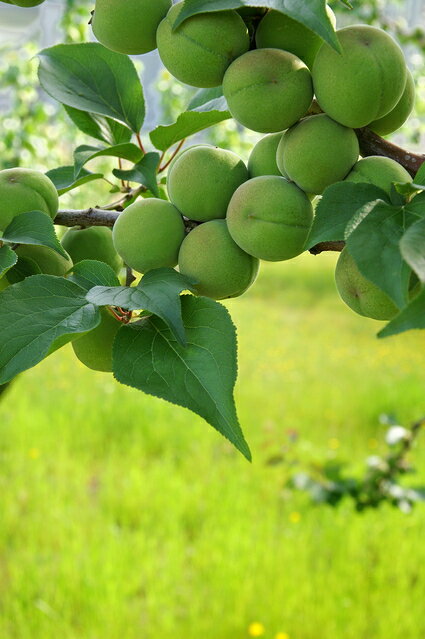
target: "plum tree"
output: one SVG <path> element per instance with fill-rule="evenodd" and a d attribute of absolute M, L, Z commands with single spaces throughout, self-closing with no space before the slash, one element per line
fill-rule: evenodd
<path fill-rule="evenodd" d="M 45 213 L 54 219 L 58 210 L 58 195 L 56 189 L 50 179 L 42 173 L 31 169 L 21 168 L 13 168 L 0 171 L 0 231 L 4 231 L 14 217 L 22 213 L 35 210 Z"/>
<path fill-rule="evenodd" d="M 117 273 L 122 266 L 122 262 L 115 249 L 113 243 L 111 230 L 108 227 L 98 227 L 91 227 L 84 229 L 76 228 L 72 228 L 67 231 L 63 237 L 61 242 L 63 247 L 69 254 L 74 264 L 84 260 L 96 260 L 104 262 L 110 266 Z"/>
<path fill-rule="evenodd" d="M 325 114 L 318 114 L 304 119 L 290 129 L 283 135 L 277 151 L 277 163 L 282 175 L 286 175 L 307 193 L 320 194 L 331 184 L 344 179 L 358 159 L 359 153 L 359 145 L 357 137 L 353 130 L 336 122 Z"/>
<path fill-rule="evenodd" d="M 67 258 L 60 255 L 54 250 L 44 246 L 32 245 L 20 245 L 15 250 L 19 259 L 27 263 L 31 272 L 31 266 L 35 265 L 35 272 L 40 272 L 44 274 L 59 276 L 63 276 L 72 268 L 73 263 L 69 255 Z M 18 265 L 9 270 L 5 276 L 10 283 L 14 283 L 20 281 L 24 278 L 19 267 L 19 260 Z"/>
<path fill-rule="evenodd" d="M 115 223 L 113 230 L 113 242 L 115 249 L 124 261 L 126 265 L 140 273 L 145 273 L 151 269 L 163 267 L 173 267 L 177 264 L 179 248 L 184 238 L 185 232 L 183 220 L 178 210 L 169 202 L 153 198 L 135 202 L 122 212 Z"/>
<path fill-rule="evenodd" d="M 245 252 L 234 242 L 229 233 L 225 220 L 212 220 L 200 225 L 191 231 L 184 240 L 181 246 L 178 263 L 180 272 L 193 280 L 197 294 L 217 299 L 222 299 L 240 296 L 249 288 L 257 276 L 259 265 L 259 261 Z"/>
<path fill-rule="evenodd" d="M 251 178 L 266 175 L 275 175 L 280 176 L 281 174 L 277 165 L 276 156 L 278 147 L 282 137 L 282 132 L 266 135 L 256 144 L 251 152 L 248 163 L 248 171 Z"/>
<path fill-rule="evenodd" d="M 90 369 L 101 372 L 112 372 L 112 359 L 113 343 L 121 324 L 105 307 L 101 311 L 101 320 L 99 325 L 93 330 L 73 341 L 72 346 L 75 354 L 81 363 Z"/>
<path fill-rule="evenodd" d="M 356 163 L 351 171 L 345 179 L 347 181 L 359 183 L 369 183 L 379 187 L 390 195 L 393 182 L 407 183 L 412 181 L 411 175 L 397 162 L 387 157 L 379 156 L 370 156 L 361 159 Z"/>
<path fill-rule="evenodd" d="M 371 26 L 355 25 L 338 30 L 337 34 L 342 50 L 342 55 L 325 43 L 321 47 L 314 62 L 312 74 L 315 93 L 320 106 L 331 118 L 348 127 L 357 128 L 363 127 L 389 113 L 399 101 L 405 88 L 407 70 L 402 50 L 392 37 L 382 30 Z"/>
<path fill-rule="evenodd" d="M 156 34 L 158 26 L 167 13 L 171 6 L 171 0 L 128 0 L 96 0 L 95 10 L 92 22 L 93 33 L 98 41 L 106 47 L 114 51 L 126 54 L 143 54 L 156 49 Z"/>
<path fill-rule="evenodd" d="M 315 33 L 300 23 L 294 20 L 288 16 L 276 10 L 270 10 L 263 18 L 257 28 L 256 33 L 256 44 L 258 48 L 275 48 L 284 50 L 294 54 L 298 57 L 311 69 L 318 51 L 322 43 L 321 38 Z M 327 6 L 327 11 L 329 19 L 335 28 L 336 20 L 335 15 L 331 8 Z"/>
<path fill-rule="evenodd" d="M 370 129 L 379 135 L 385 136 L 397 130 L 403 125 L 410 115 L 414 107 L 415 101 L 415 85 L 413 75 L 408 69 L 405 89 L 399 101 L 396 105 L 393 110 L 381 118 L 372 122 L 369 126 Z"/>
<path fill-rule="evenodd" d="M 235 190 L 248 179 L 248 171 L 243 161 L 234 153 L 230 151 L 206 145 L 199 145 L 190 148 L 183 152 L 170 169 L 168 176 L 168 191 L 171 202 L 176 206 L 183 215 L 190 219 L 202 222 L 225 217 L 228 204 Z"/>
<path fill-rule="evenodd" d="M 236 11 L 222 11 L 195 15 L 187 20 L 177 28 L 173 29 L 174 23 L 183 7 L 183 2 L 179 2 L 171 8 L 167 15 L 160 24 L 157 33 L 157 41 L 159 53 L 163 63 L 173 76 L 184 83 L 197 87 L 213 87 L 221 85 L 225 71 L 232 61 L 249 49 L 249 38 L 247 28 L 241 16 Z"/>
<path fill-rule="evenodd" d="M 257 132 L 270 133 L 282 131 L 291 126 L 307 113 L 313 99 L 313 91 L 311 75 L 307 67 L 299 58 L 288 52 L 277 49 L 268 48 L 249 51 L 235 60 L 226 71 L 223 81 L 223 92 L 233 117 L 244 126 Z"/>
<path fill-rule="evenodd" d="M 357 266 L 354 260 L 346 248 L 342 252 L 338 260 L 335 273 L 336 284 L 341 299 L 354 311 L 363 316 L 378 320 L 391 320 L 398 312 L 397 307 L 387 294 L 380 289 L 373 283 L 362 275 Z"/>
<path fill-rule="evenodd" d="M 313 209 L 310 201 L 303 191 L 283 177 L 273 176 L 261 176 L 252 179 L 240 186 L 233 196 L 230 202 L 227 215 L 227 221 L 229 232 L 235 242 L 247 253 L 260 259 L 271 261 L 281 261 L 291 259 L 298 255 L 302 252 L 313 221 Z"/>

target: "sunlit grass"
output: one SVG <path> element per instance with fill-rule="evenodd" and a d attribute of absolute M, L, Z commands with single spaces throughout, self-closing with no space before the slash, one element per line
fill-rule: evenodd
<path fill-rule="evenodd" d="M 313 506 L 305 495 L 288 493 L 284 483 L 291 472 L 317 460 L 338 459 L 349 462 L 353 473 L 361 469 L 365 457 L 382 449 L 383 428 L 377 421 L 381 412 L 395 412 L 404 423 L 425 414 L 425 337 L 419 333 L 379 341 L 375 336 L 380 324 L 357 317 L 342 305 L 335 294 L 332 272 L 335 256 L 305 257 L 291 263 L 264 267 L 258 281 L 247 295 L 228 304 L 239 331 L 240 371 L 236 392 L 241 421 L 255 458 L 251 466 L 214 431 L 191 413 L 116 384 L 110 377 L 84 370 L 67 347 L 21 377 L 0 405 L 0 639 L 241 639 L 256 635 L 271 639 L 417 639 L 425 633 L 424 615 L 425 506 L 406 516 L 388 507 L 358 516 L 347 502 L 338 510 Z M 425 438 L 411 457 L 420 469 L 425 461 Z M 267 460 L 283 454 L 284 464 L 270 465 Z M 425 478 L 424 471 L 408 480 L 416 484 Z"/>

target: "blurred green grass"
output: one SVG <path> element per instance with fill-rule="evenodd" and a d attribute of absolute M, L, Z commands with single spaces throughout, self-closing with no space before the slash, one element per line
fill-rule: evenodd
<path fill-rule="evenodd" d="M 266 639 L 285 633 L 292 639 L 417 639 L 424 635 L 425 557 L 425 506 L 407 516 L 388 507 L 358 515 L 347 502 L 337 510 L 312 505 L 305 495 L 288 493 L 283 487 L 290 472 L 315 461 L 338 458 L 359 472 L 367 455 L 379 453 L 384 429 L 377 423 L 380 413 L 395 413 L 403 424 L 425 413 L 425 336 L 418 332 L 379 342 L 374 336 L 380 324 L 357 317 L 338 301 L 333 282 L 334 254 L 319 257 L 305 256 L 289 263 L 264 266 L 257 283 L 244 298 L 227 303 L 239 331 L 240 371 L 236 394 L 242 424 L 255 458 L 251 466 L 210 427 L 187 411 L 118 385 L 110 377 L 84 370 L 67 347 L 18 379 L 0 406 L 0 639 L 244 639 L 252 622 L 264 624 Z M 425 468 L 425 438 L 421 439 L 411 458 L 416 467 Z M 275 466 L 266 462 L 282 452 L 287 461 Z M 425 484 L 424 470 L 408 481 Z M 291 444 L 294 430 L 299 437 Z"/>

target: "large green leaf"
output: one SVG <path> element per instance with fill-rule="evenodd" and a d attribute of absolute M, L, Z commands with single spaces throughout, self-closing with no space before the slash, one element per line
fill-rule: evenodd
<path fill-rule="evenodd" d="M 64 336 L 86 332 L 96 327 L 100 320 L 100 310 L 86 300 L 86 290 L 63 278 L 47 275 L 35 275 L 4 290 L 0 295 L 0 384 L 8 382 L 19 373 L 36 365 L 47 355 L 54 343 Z"/>
<path fill-rule="evenodd" d="M 66 258 L 67 254 L 60 243 L 57 237 L 52 219 L 47 215 L 40 211 L 31 211 L 19 215 L 14 218 L 5 230 L 3 234 L 2 240 L 11 243 L 44 246 L 50 248 L 61 255 Z"/>
<path fill-rule="evenodd" d="M 80 172 L 79 176 L 75 179 L 74 172 L 74 166 L 69 165 L 56 168 L 49 171 L 46 174 L 56 187 L 59 195 L 62 195 L 67 192 L 83 185 L 89 182 L 103 178 L 103 173 L 93 173 L 83 168 Z"/>
<path fill-rule="evenodd" d="M 132 131 L 126 126 L 110 118 L 93 113 L 82 111 L 69 106 L 64 105 L 66 112 L 75 125 L 85 134 L 111 145 L 122 144 L 130 141 L 132 136 Z"/>
<path fill-rule="evenodd" d="M 147 393 L 187 408 L 199 415 L 231 441 L 248 460 L 252 458 L 238 421 L 233 395 L 237 374 L 237 345 L 235 328 L 225 307 L 210 299 L 184 296 L 182 300 L 182 313 L 188 344 L 186 348 L 180 345 L 166 324 L 158 317 L 145 318 L 138 323 L 121 328 L 114 343 L 114 375 L 119 382 L 139 389 Z"/>
<path fill-rule="evenodd" d="M 213 0 L 185 0 L 185 3 L 176 20 L 174 26 L 175 29 L 188 18 L 199 13 L 213 12 L 222 10 L 237 9 L 244 7 L 264 7 L 276 10 L 287 15 L 297 21 L 303 24 L 316 33 L 331 46 L 338 51 L 341 49 L 333 27 L 326 12 L 326 0 Z"/>
<path fill-rule="evenodd" d="M 84 260 L 73 265 L 72 274 L 67 278 L 88 291 L 97 286 L 104 286 L 111 287 L 120 286 L 120 282 L 116 274 L 108 264 L 95 260 Z"/>
<path fill-rule="evenodd" d="M 202 112 L 215 110 L 224 112 L 228 111 L 228 106 L 225 97 L 223 96 L 222 87 L 218 87 L 201 89 L 193 96 L 188 106 L 188 110 L 200 111 Z"/>
<path fill-rule="evenodd" d="M 90 161 L 96 158 L 105 156 L 110 157 L 114 157 L 127 160 L 131 162 L 136 163 L 142 159 L 143 153 L 137 145 L 130 143 L 125 143 L 102 148 L 86 145 L 82 145 L 76 148 L 74 152 L 74 177 L 78 177 L 83 166 Z"/>
<path fill-rule="evenodd" d="M 308 250 L 320 242 L 331 241 L 342 241 L 345 237 L 345 230 L 348 223 L 359 209 L 367 203 L 379 199 L 387 199 L 386 194 L 376 186 L 369 184 L 345 182 L 339 182 L 328 187 L 325 191 L 320 201 L 317 206 L 314 222 L 307 243 Z"/>
<path fill-rule="evenodd" d="M 354 221 L 350 233 L 346 239 L 348 249 L 362 274 L 375 284 L 389 296 L 400 309 L 407 303 L 409 282 L 411 271 L 408 265 L 404 260 L 400 250 L 400 241 L 404 232 L 404 217 L 402 208 L 392 206 L 378 200 L 377 202 L 368 204 L 358 212 L 358 225 Z"/>
<path fill-rule="evenodd" d="M 39 72 L 40 83 L 48 94 L 65 105 L 84 111 L 110 117 L 128 126 L 133 132 L 138 133 L 142 127 L 145 115 L 145 106 L 142 86 L 134 65 L 128 56 L 110 51 L 98 43 L 84 43 L 80 44 L 61 44 L 42 50 L 39 54 L 40 61 Z"/>
<path fill-rule="evenodd" d="M 89 301 L 99 306 L 115 306 L 130 310 L 143 310 L 158 316 L 166 324 L 180 344 L 186 345 L 186 337 L 182 319 L 181 302 L 181 293 L 186 290 L 193 290 L 192 281 L 170 268 L 162 268 L 149 271 L 136 287 L 95 287 L 86 295 Z"/>
<path fill-rule="evenodd" d="M 159 197 L 159 192 L 157 180 L 157 172 L 160 160 L 160 155 L 155 152 L 149 152 L 142 159 L 129 170 L 115 169 L 113 171 L 114 176 L 120 179 L 138 183 L 144 186 L 151 191 L 151 193 L 157 197 Z"/>
<path fill-rule="evenodd" d="M 423 284 L 425 281 L 425 217 L 411 225 L 400 240 L 400 247 L 402 256 L 415 272 Z"/>
<path fill-rule="evenodd" d="M 386 337 L 398 334 L 409 330 L 418 329 L 425 329 L 425 289 L 421 289 L 423 290 L 392 320 L 378 333 L 378 337 Z"/>
<path fill-rule="evenodd" d="M 405 210 L 410 213 L 416 216 L 421 217 L 425 217 L 425 191 L 419 193 L 412 198 L 410 202 L 405 205 Z"/>
<path fill-rule="evenodd" d="M 230 113 L 226 111 L 210 110 L 212 111 L 188 111 L 179 115 L 176 122 L 170 125 L 164 126 L 159 126 L 150 133 L 150 138 L 153 145 L 161 151 L 165 151 L 176 143 L 198 132 L 210 127 L 231 117 Z"/>
<path fill-rule="evenodd" d="M 18 258 L 16 253 L 12 249 L 6 245 L 0 247 L 0 278 L 4 276 L 17 262 Z"/>

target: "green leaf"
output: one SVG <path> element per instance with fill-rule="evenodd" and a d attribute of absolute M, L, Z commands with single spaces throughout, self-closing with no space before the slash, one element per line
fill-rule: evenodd
<path fill-rule="evenodd" d="M 80 44 L 60 44 L 40 51 L 39 81 L 49 95 L 65 105 L 84 111 L 109 117 L 126 125 L 137 134 L 142 127 L 145 115 L 145 106 L 142 86 L 134 65 L 128 56 L 110 51 L 98 43 L 84 43 Z"/>
<path fill-rule="evenodd" d="M 56 235 L 54 224 L 51 218 L 41 211 L 31 211 L 19 215 L 14 218 L 5 230 L 3 234 L 2 240 L 11 243 L 44 246 L 49 247 L 59 254 L 66 258 L 67 254 L 63 248 Z"/>
<path fill-rule="evenodd" d="M 36 365 L 46 356 L 54 342 L 63 336 L 86 332 L 96 327 L 100 320 L 100 310 L 85 299 L 86 291 L 75 284 L 63 278 L 47 275 L 36 275 L 4 290 L 0 295 L 0 384 L 8 382 L 19 373 Z"/>
<path fill-rule="evenodd" d="M 378 337 L 382 338 L 398 334 L 409 330 L 425 328 L 425 289 L 422 289 L 420 293 L 392 320 L 378 333 Z"/>
<path fill-rule="evenodd" d="M 425 161 L 420 167 L 415 176 L 413 182 L 418 185 L 425 185 Z"/>
<path fill-rule="evenodd" d="M 33 260 L 31 258 L 19 256 L 16 265 L 8 271 L 7 276 L 6 276 L 9 283 L 12 284 L 18 283 L 22 281 L 26 278 L 34 275 L 41 274 L 41 270 L 37 263 Z"/>
<path fill-rule="evenodd" d="M 125 143 L 104 148 L 102 148 L 86 145 L 82 145 L 76 148 L 74 152 L 74 178 L 78 177 L 83 166 L 90 161 L 96 158 L 106 156 L 124 159 L 134 163 L 139 162 L 144 154 L 139 147 L 131 143 Z"/>
<path fill-rule="evenodd" d="M 405 210 L 408 212 L 420 217 L 425 217 L 425 192 L 422 192 L 413 197 L 411 201 L 405 205 Z"/>
<path fill-rule="evenodd" d="M 384 191 L 373 185 L 369 184 L 345 182 L 339 182 L 326 189 L 317 207 L 314 221 L 307 244 L 307 250 L 321 242 L 330 241 L 342 241 L 345 237 L 345 230 L 348 223 L 359 209 L 367 203 L 379 199 L 388 200 L 387 196 Z"/>
<path fill-rule="evenodd" d="M 0 278 L 4 276 L 18 261 L 18 257 L 16 253 L 8 246 L 4 245 L 5 246 L 0 247 Z"/>
<path fill-rule="evenodd" d="M 117 276 L 111 267 L 107 264 L 103 262 L 94 260 L 84 260 L 73 265 L 72 274 L 67 278 L 88 291 L 94 287 L 104 286 L 107 287 L 120 287 L 120 282 Z"/>
<path fill-rule="evenodd" d="M 79 110 L 69 106 L 63 105 L 65 110 L 72 121 L 83 133 L 108 144 L 113 145 L 129 142 L 132 136 L 132 132 L 129 128 L 114 120 L 100 115 Z"/>
<path fill-rule="evenodd" d="M 85 169 L 82 169 L 78 178 L 74 178 L 74 166 L 68 165 L 70 166 L 64 166 L 53 169 L 47 172 L 46 175 L 53 183 L 58 191 L 59 196 L 69 191 L 79 187 L 89 182 L 103 178 L 103 174 L 90 172 Z"/>
<path fill-rule="evenodd" d="M 235 328 L 225 307 L 210 299 L 190 296 L 182 296 L 182 313 L 189 344 L 185 349 L 179 344 L 166 324 L 158 317 L 145 318 L 136 324 L 129 324 L 119 330 L 114 345 L 114 376 L 120 382 L 189 409 L 202 417 L 228 439 L 250 461 L 251 454 L 238 422 L 233 395 L 237 374 L 237 345 Z"/>
<path fill-rule="evenodd" d="M 211 110 L 206 112 L 196 111 L 188 111 L 179 115 L 175 123 L 167 126 L 159 126 L 150 133 L 150 138 L 153 145 L 161 151 L 165 151 L 176 143 L 196 133 L 212 126 L 218 123 L 231 118 L 230 112 L 226 111 Z"/>
<path fill-rule="evenodd" d="M 89 301 L 99 306 L 115 306 L 130 310 L 143 310 L 158 316 L 168 327 L 183 347 L 187 343 L 181 313 L 181 293 L 186 290 L 193 291 L 193 282 L 170 268 L 162 268 L 149 271 L 136 287 L 117 287 L 113 288 L 95 287 L 86 295 Z"/>
<path fill-rule="evenodd" d="M 221 86 L 219 87 L 201 89 L 194 95 L 189 104 L 188 109 L 189 111 L 193 110 L 201 112 L 216 110 L 217 111 L 228 112 L 228 107 L 227 102 L 223 95 L 222 88 Z"/>
<path fill-rule="evenodd" d="M 359 211 L 358 215 L 361 220 L 347 238 L 347 247 L 362 274 L 382 290 L 401 308 L 406 304 L 408 297 L 408 289 L 411 272 L 401 253 L 399 244 L 404 232 L 404 222 L 403 209 L 390 206 L 384 202 L 378 201 L 364 207 L 366 215 L 362 216 L 363 210 Z"/>
<path fill-rule="evenodd" d="M 160 160 L 160 155 L 155 152 L 149 152 L 132 169 L 126 170 L 114 169 L 113 172 L 114 176 L 120 179 L 138 183 L 144 186 L 152 192 L 157 197 L 159 197 L 159 193 L 157 179 L 157 171 Z"/>
<path fill-rule="evenodd" d="M 333 27 L 326 12 L 326 0 L 213 0 L 186 0 L 174 24 L 174 30 L 188 18 L 196 14 L 223 10 L 238 9 L 244 7 L 264 7 L 276 10 L 303 24 L 318 35 L 332 47 L 337 51 L 340 51 L 340 46 Z"/>
<path fill-rule="evenodd" d="M 425 217 L 411 225 L 400 240 L 400 245 L 401 253 L 404 259 L 411 267 L 417 275 L 422 283 L 425 283 Z"/>

